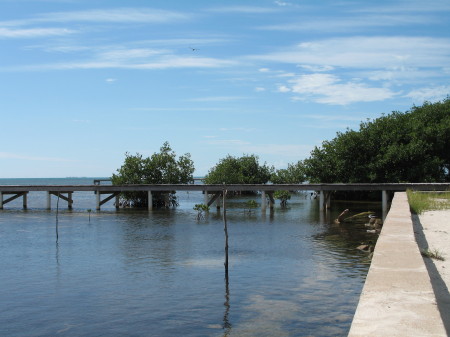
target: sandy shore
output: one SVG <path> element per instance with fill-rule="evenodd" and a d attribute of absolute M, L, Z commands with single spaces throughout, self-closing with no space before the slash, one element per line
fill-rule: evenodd
<path fill-rule="evenodd" d="M 436 251 L 446 260 L 442 261 L 425 257 L 424 260 L 429 273 L 434 292 L 436 296 L 438 307 L 448 335 L 450 331 L 450 295 L 449 291 L 450 285 L 450 210 L 428 211 L 420 215 L 412 215 L 416 239 L 420 250 Z"/>

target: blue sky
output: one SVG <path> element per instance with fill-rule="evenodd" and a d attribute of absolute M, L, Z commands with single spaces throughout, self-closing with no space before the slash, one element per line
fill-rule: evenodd
<path fill-rule="evenodd" d="M 306 157 L 313 148 L 347 128 L 358 128 L 360 122 L 395 111 L 405 111 L 415 105 L 444 99 L 450 92 L 450 1 L 377 1 L 229 0 L 225 1 L 195 0 L 114 1 L 110 0 L 0 0 L 0 120 L 2 139 L 0 151 L 0 177 L 110 176 L 123 162 L 125 152 L 152 155 L 167 140 L 178 155 L 190 152 L 195 163 L 197 175 L 203 175 L 225 155 L 257 154 L 262 162 L 281 168 Z"/>

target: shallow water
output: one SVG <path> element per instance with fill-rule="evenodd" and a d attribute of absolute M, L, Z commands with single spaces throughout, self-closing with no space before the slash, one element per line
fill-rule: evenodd
<path fill-rule="evenodd" d="M 180 205 L 177 209 L 147 211 L 115 210 L 111 202 L 89 216 L 86 208 L 94 208 L 95 198 L 92 193 L 74 193 L 74 210 L 68 211 L 64 202 L 59 205 L 58 220 L 59 242 L 55 242 L 56 209 L 46 212 L 42 195 L 29 193 L 29 210 L 22 210 L 20 199 L 8 204 L 0 214 L 0 336 L 343 336 L 347 335 L 369 265 L 366 255 L 355 248 L 361 241 L 374 240 L 360 226 L 334 226 L 330 222 L 342 208 L 350 208 L 353 212 L 372 210 L 378 206 L 364 204 L 352 205 L 335 205 L 329 217 L 319 216 L 318 201 L 309 199 L 309 195 L 299 194 L 292 198 L 287 209 L 281 209 L 278 204 L 274 211 L 263 214 L 258 208 L 249 213 L 244 210 L 247 197 L 229 199 L 227 212 L 230 252 L 229 279 L 226 283 L 224 268 L 224 237 L 222 213 L 212 209 L 203 220 L 197 221 L 193 205 L 204 201 L 201 193 L 178 192 Z"/>

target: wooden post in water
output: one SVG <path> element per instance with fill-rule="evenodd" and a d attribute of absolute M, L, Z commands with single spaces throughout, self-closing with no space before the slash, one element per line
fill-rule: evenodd
<path fill-rule="evenodd" d="M 97 211 L 100 210 L 100 203 L 101 195 L 99 190 L 97 190 L 96 193 L 96 209 Z"/>
<path fill-rule="evenodd" d="M 152 211 L 153 207 L 152 191 L 149 190 L 148 193 L 148 210 L 151 211 Z"/>
<path fill-rule="evenodd" d="M 388 191 L 384 190 L 382 192 L 382 221 L 384 222 L 385 219 L 387 215 L 387 205 L 388 203 L 387 198 L 388 200 L 387 192 Z"/>
<path fill-rule="evenodd" d="M 266 206 L 267 202 L 266 197 L 266 193 L 265 191 L 261 191 L 261 208 L 262 212 L 265 212 L 266 210 Z"/>
<path fill-rule="evenodd" d="M 46 209 L 49 210 L 51 209 L 51 196 L 50 191 L 47 191 L 46 196 Z"/>
<path fill-rule="evenodd" d="M 27 209 L 27 193 L 29 192 L 25 192 L 23 195 L 23 209 Z"/>
<path fill-rule="evenodd" d="M 226 210 L 226 197 L 227 191 L 225 190 L 223 190 L 223 219 L 224 223 L 225 241 L 225 264 L 224 262 L 225 270 L 225 278 L 228 279 L 228 231 L 227 227 Z"/>
<path fill-rule="evenodd" d="M 3 209 L 3 192 L 0 191 L 0 209 Z"/>
<path fill-rule="evenodd" d="M 319 202 L 320 204 L 319 209 L 321 212 L 324 211 L 324 191 L 320 191 L 319 198 Z"/>

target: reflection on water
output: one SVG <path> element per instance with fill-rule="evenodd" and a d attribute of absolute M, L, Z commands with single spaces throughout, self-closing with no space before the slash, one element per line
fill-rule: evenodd
<path fill-rule="evenodd" d="M 347 334 L 369 264 L 365 254 L 354 249 L 360 242 L 372 239 L 357 225 L 338 226 L 320 218 L 317 203 L 301 194 L 292 198 L 288 209 L 277 209 L 264 215 L 257 210 L 249 214 L 244 211 L 245 198 L 228 200 L 229 262 L 229 275 L 224 274 L 224 235 L 222 213 L 212 209 L 204 220 L 197 221 L 193 205 L 204 201 L 201 193 L 180 193 L 180 208 L 170 210 L 140 211 L 108 209 L 92 213 L 90 223 L 85 209 L 59 210 L 59 242 L 55 245 L 55 212 L 37 208 L 26 211 L 11 206 L 0 212 L 0 288 L 0 336 L 296 336 L 326 336 Z M 367 210 L 367 205 L 344 205 L 357 212 Z M 342 209 L 338 205 L 327 218 L 332 220 Z M 91 200 L 78 200 L 78 204 L 88 204 Z"/>

